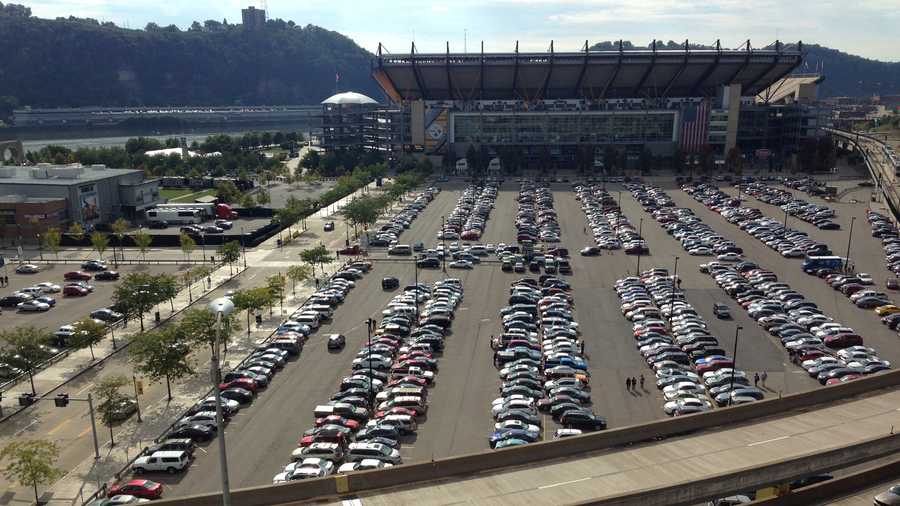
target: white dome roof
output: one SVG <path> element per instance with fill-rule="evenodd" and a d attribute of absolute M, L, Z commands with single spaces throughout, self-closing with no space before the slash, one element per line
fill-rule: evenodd
<path fill-rule="evenodd" d="M 322 104 L 377 104 L 378 102 L 371 98 L 362 94 L 354 92 L 342 92 L 344 93 L 339 93 L 332 96 L 323 101 Z"/>

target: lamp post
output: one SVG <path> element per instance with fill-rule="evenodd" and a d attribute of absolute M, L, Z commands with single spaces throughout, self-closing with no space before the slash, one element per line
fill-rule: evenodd
<path fill-rule="evenodd" d="M 671 324 L 673 316 L 674 306 L 676 291 L 678 288 L 677 265 L 678 265 L 679 256 L 674 256 L 675 261 L 674 263 L 672 294 L 671 299 L 669 307 L 670 314 L 668 320 L 671 328 Z"/>
<path fill-rule="evenodd" d="M 222 506 L 230 506 L 231 502 L 224 426 L 222 412 L 220 384 L 221 371 L 219 365 L 219 346 L 222 336 L 222 317 L 231 314 L 234 310 L 234 304 L 230 299 L 222 297 L 209 302 L 208 308 L 216 315 L 216 338 L 212 344 L 211 370 L 210 374 L 214 389 L 217 435 L 219 450 L 219 459 L 222 488 Z"/>
<path fill-rule="evenodd" d="M 371 372 L 371 339 L 374 323 L 373 318 L 369 318 L 366 320 L 367 334 L 367 359 L 369 371 L 368 377 L 369 395 L 369 401 L 370 407 L 374 406 L 374 397 L 373 384 Z"/>
<path fill-rule="evenodd" d="M 738 345 L 739 333 L 742 329 L 742 326 L 738 325 L 735 330 L 735 338 L 733 353 L 732 367 L 729 390 L 728 393 L 728 405 L 732 406 L 734 381 L 736 368 L 736 363 L 737 351 Z"/>
<path fill-rule="evenodd" d="M 640 262 L 643 250 L 643 246 L 641 245 L 638 250 L 637 257 L 636 275 L 640 277 Z M 643 218 L 640 218 L 639 223 L 639 229 L 638 234 L 639 240 L 643 240 L 642 234 L 642 230 Z"/>
<path fill-rule="evenodd" d="M 857 217 L 851 217 L 850 227 L 848 235 L 848 238 L 845 261 L 844 270 L 847 271 L 849 270 L 851 245 L 853 228 L 856 218 Z"/>
<path fill-rule="evenodd" d="M 43 262 L 42 246 L 40 233 L 36 233 L 37 246 L 38 246 L 40 258 Z"/>
<path fill-rule="evenodd" d="M 243 260 L 244 268 L 246 269 L 247 267 L 246 254 L 246 238 L 244 234 L 244 227 L 242 226 L 240 227 L 241 233 L 241 241 Z"/>
<path fill-rule="evenodd" d="M 446 259 L 447 253 L 445 233 L 446 233 L 445 226 L 445 217 L 443 216 L 441 217 L 442 223 L 441 229 L 442 247 L 442 271 L 446 274 Z"/>
<path fill-rule="evenodd" d="M 201 244 L 203 260 L 202 263 L 206 263 L 205 238 L 205 233 L 200 232 Z"/>

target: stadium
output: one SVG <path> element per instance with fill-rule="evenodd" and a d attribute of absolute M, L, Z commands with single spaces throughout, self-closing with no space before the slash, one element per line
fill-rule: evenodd
<path fill-rule="evenodd" d="M 808 104 L 815 99 L 815 86 L 822 76 L 791 76 L 804 59 L 802 42 L 787 48 L 779 42 L 766 49 L 753 49 L 748 41 L 742 49 L 694 49 L 686 40 L 684 50 L 656 49 L 656 42 L 647 50 L 623 50 L 603 51 L 589 50 L 587 42 L 581 52 L 555 52 L 551 41 L 549 52 L 528 53 L 516 51 L 509 53 L 449 53 L 417 53 L 414 43 L 407 54 L 389 54 L 380 44 L 372 65 L 372 75 L 392 103 L 389 107 L 360 104 L 366 111 L 342 122 L 334 109 L 323 123 L 323 145 L 337 147 L 360 141 L 374 149 L 423 153 L 443 163 L 464 157 L 470 146 L 487 148 L 494 156 L 506 146 L 514 146 L 529 168 L 552 161 L 554 167 L 570 168 L 586 147 L 594 150 L 594 165 L 603 167 L 603 153 L 613 146 L 633 167 L 642 156 L 669 157 L 680 151 L 696 164 L 702 152 L 720 162 L 735 147 L 747 158 L 761 156 L 778 165 L 797 151 L 802 139 L 818 135 L 819 112 Z M 353 108 L 343 105 L 344 115 Z"/>

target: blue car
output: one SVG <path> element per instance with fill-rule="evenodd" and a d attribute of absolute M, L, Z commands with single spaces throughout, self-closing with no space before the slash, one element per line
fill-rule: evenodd
<path fill-rule="evenodd" d="M 711 362 L 721 360 L 731 360 L 723 355 L 711 355 L 695 360 L 694 363 L 696 365 L 706 364 L 704 363 Z"/>
<path fill-rule="evenodd" d="M 540 440 L 540 433 L 519 429 L 503 429 L 494 432 L 490 438 L 490 446 L 493 448 L 502 441 L 513 439 L 520 439 L 529 442 L 534 442 Z"/>
<path fill-rule="evenodd" d="M 551 368 L 557 366 L 566 366 L 581 370 L 587 370 L 588 366 L 586 361 L 578 357 L 560 357 L 562 358 L 547 360 L 545 364 L 545 368 Z"/>
<path fill-rule="evenodd" d="M 48 304 L 51 307 L 55 306 L 57 300 L 53 298 L 48 296 L 41 296 L 36 298 L 36 301 Z"/>

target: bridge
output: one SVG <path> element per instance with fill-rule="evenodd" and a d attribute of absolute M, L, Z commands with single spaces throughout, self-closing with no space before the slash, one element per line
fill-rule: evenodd
<path fill-rule="evenodd" d="M 895 222 L 900 220 L 900 191 L 896 174 L 897 169 L 893 165 L 892 161 L 885 156 L 885 142 L 869 134 L 832 128 L 822 128 L 836 138 L 840 147 L 850 149 L 859 153 L 863 158 L 867 168 L 876 186 L 876 194 L 879 198 L 883 198 L 891 211 Z"/>
<path fill-rule="evenodd" d="M 250 506 L 316 501 L 337 504 L 350 499 L 365 505 L 480 503 L 507 504 L 632 504 L 661 505 L 692 504 L 742 491 L 782 484 L 805 476 L 844 468 L 894 454 L 900 447 L 900 435 L 894 434 L 894 427 L 900 427 L 900 370 L 844 384 L 706 413 L 647 423 L 578 437 L 403 466 L 266 487 L 258 487 L 232 491 L 233 503 Z M 220 494 L 206 494 L 158 502 L 188 506 L 221 505 Z"/>

